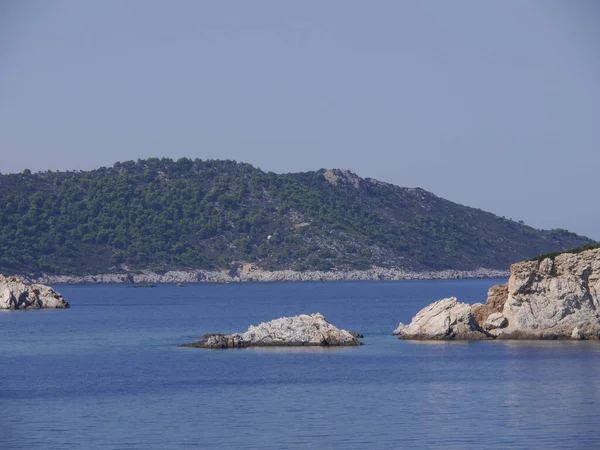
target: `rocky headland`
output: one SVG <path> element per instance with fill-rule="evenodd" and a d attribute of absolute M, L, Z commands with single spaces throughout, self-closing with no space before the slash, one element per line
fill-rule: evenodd
<path fill-rule="evenodd" d="M 57 292 L 48 286 L 39 284 L 27 285 L 15 277 L 6 277 L 0 274 L 0 309 L 18 310 L 31 309 L 58 308 L 69 308 L 68 302 Z"/>
<path fill-rule="evenodd" d="M 441 340 L 506 339 L 600 339 L 600 247 L 576 253 L 564 253 L 544 258 L 512 264 L 508 284 L 495 286 L 489 290 L 486 303 L 471 305 L 461 303 L 454 297 L 440 300 L 421 310 L 408 325 L 401 324 L 394 332 L 400 339 Z"/>
<path fill-rule="evenodd" d="M 227 335 L 219 334 L 213 334 L 205 335 L 202 341 L 181 346 L 186 347 L 220 349 L 253 347 L 294 346 L 353 346 L 362 345 L 355 333 L 351 333 L 345 330 L 341 330 L 330 324 L 321 313 L 311 314 L 304 314 L 292 317 L 279 318 L 256 326 L 250 326 L 246 332 Z"/>

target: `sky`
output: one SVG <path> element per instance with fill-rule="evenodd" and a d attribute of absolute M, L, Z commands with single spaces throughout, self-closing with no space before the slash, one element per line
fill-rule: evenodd
<path fill-rule="evenodd" d="M 420 187 L 442 197 L 545 229 L 563 228 L 600 240 L 600 27 L 600 3 L 594 0 L 453 0 L 359 0 L 287 1 L 105 0 L 98 2 L 75 0 L 0 0 L 0 172 L 88 170 L 122 161 L 151 157 L 233 159 L 279 173 L 338 168 L 405 187 Z"/>

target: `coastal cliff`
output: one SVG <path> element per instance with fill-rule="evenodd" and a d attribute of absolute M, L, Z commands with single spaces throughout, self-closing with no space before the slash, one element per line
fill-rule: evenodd
<path fill-rule="evenodd" d="M 486 304 L 470 305 L 468 314 L 465 309 L 467 305 L 454 302 L 450 304 L 447 299 L 439 301 L 420 311 L 407 326 L 401 323 L 394 333 L 402 339 L 455 339 L 472 340 L 472 332 L 483 332 L 490 338 L 507 339 L 600 339 L 600 247 L 582 251 L 568 252 L 513 264 L 508 284 L 491 287 Z M 455 320 L 457 305 L 461 305 L 462 321 Z"/>
<path fill-rule="evenodd" d="M 60 308 L 69 308 L 69 304 L 60 294 L 50 287 L 40 284 L 26 285 L 14 277 L 6 277 L 0 274 L 0 309 L 20 310 L 29 309 Z"/>
<path fill-rule="evenodd" d="M 182 345 L 182 347 L 209 348 L 218 349 L 256 347 L 291 346 L 353 346 L 362 345 L 355 334 L 337 328 L 329 323 L 321 313 L 308 315 L 304 314 L 292 317 L 279 318 L 256 326 L 250 326 L 246 332 L 227 335 L 217 334 L 205 335 L 204 339 L 195 343 Z"/>

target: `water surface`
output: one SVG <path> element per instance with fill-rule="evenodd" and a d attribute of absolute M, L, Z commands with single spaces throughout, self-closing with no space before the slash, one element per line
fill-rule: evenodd
<path fill-rule="evenodd" d="M 424 343 L 399 341 L 390 335 L 400 321 L 407 322 L 421 308 L 439 298 L 454 295 L 467 302 L 484 301 L 488 287 L 503 280 L 427 281 L 332 283 L 270 283 L 184 286 L 162 285 L 152 289 L 129 289 L 123 286 L 56 286 L 73 305 L 70 310 L 11 312 L 0 313 L 0 405 L 4 420 L 0 428 L 0 449 L 23 449 L 320 448 L 428 448 L 451 449 L 478 448 L 600 448 L 600 346 L 598 342 L 476 342 Z M 178 344 L 195 341 L 202 333 L 244 331 L 248 325 L 290 314 L 321 312 L 336 326 L 364 333 L 366 346 L 336 349 L 304 348 L 220 350 L 177 348 Z"/>

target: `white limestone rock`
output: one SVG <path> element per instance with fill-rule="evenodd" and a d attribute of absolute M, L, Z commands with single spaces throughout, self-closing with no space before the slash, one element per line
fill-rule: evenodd
<path fill-rule="evenodd" d="M 14 310 L 52 308 L 68 308 L 69 304 L 62 296 L 51 288 L 40 284 L 26 285 L 14 277 L 6 277 L 0 274 L 0 309 L 9 309 Z"/>
<path fill-rule="evenodd" d="M 549 258 L 539 261 L 528 261 L 515 264 L 511 267 L 511 275 L 508 285 L 509 292 L 503 311 L 509 325 L 498 334 L 499 339 L 598 339 L 600 331 L 600 249 L 593 249 L 577 254 L 564 253 L 557 256 L 553 260 Z"/>
<path fill-rule="evenodd" d="M 400 324 L 393 334 L 398 336 L 399 339 L 418 340 L 475 340 L 490 339 L 491 337 L 487 332 L 482 329 L 474 318 L 471 312 L 471 306 L 464 303 L 459 303 L 455 296 L 437 301 L 418 312 L 409 325 Z"/>
<path fill-rule="evenodd" d="M 483 325 L 483 328 L 488 331 L 498 329 L 504 328 L 508 325 L 508 321 L 506 317 L 501 313 L 497 312 L 489 315 Z"/>
<path fill-rule="evenodd" d="M 257 346 L 354 346 L 363 345 L 353 334 L 345 330 L 341 330 L 327 322 L 323 314 L 317 313 L 309 315 L 305 314 L 292 317 L 279 318 L 256 326 L 250 326 L 246 332 L 227 335 L 206 335 L 204 340 L 196 343 L 184 345 L 184 346 L 206 348 L 239 348 Z"/>
<path fill-rule="evenodd" d="M 478 339 L 487 338 L 510 339 L 600 339 L 600 249 L 591 249 L 578 253 L 565 253 L 538 261 L 527 261 L 513 264 L 508 284 L 490 287 L 486 303 L 471 306 L 458 302 L 454 297 L 438 301 L 420 311 L 409 325 L 401 324 L 394 333 L 402 339 Z"/>

